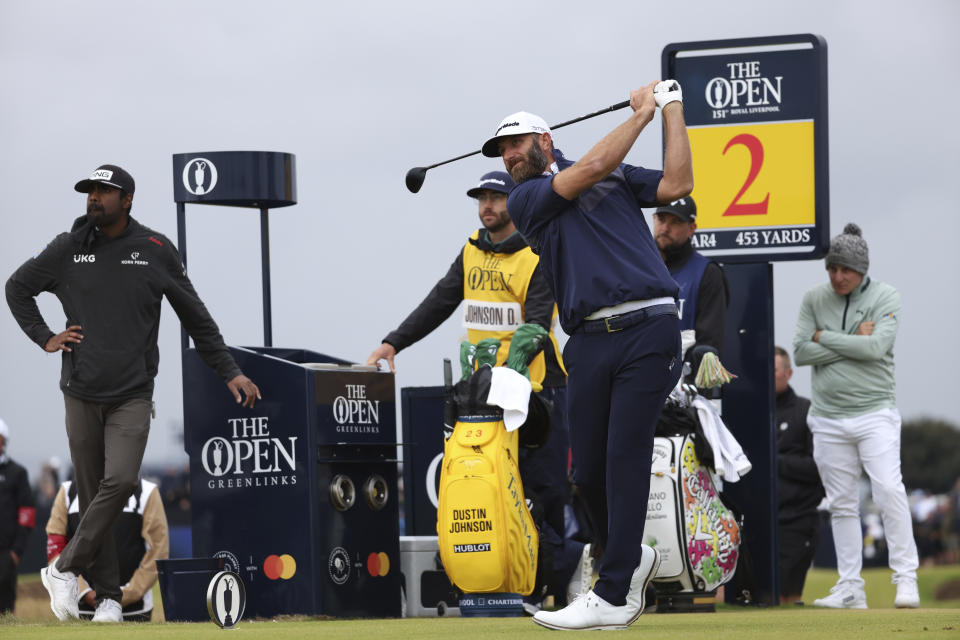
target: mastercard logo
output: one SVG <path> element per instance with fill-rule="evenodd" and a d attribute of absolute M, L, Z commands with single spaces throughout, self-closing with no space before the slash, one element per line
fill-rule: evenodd
<path fill-rule="evenodd" d="M 282 555 L 271 555 L 266 558 L 263 565 L 264 574 L 268 578 L 272 580 L 282 579 L 287 580 L 293 577 L 296 572 L 296 562 L 294 558 L 287 553 Z"/>
<path fill-rule="evenodd" d="M 367 559 L 367 569 L 369 574 L 374 577 L 378 576 L 382 577 L 387 575 L 390 569 L 390 563 L 389 556 L 383 552 L 377 553 L 370 553 Z"/>

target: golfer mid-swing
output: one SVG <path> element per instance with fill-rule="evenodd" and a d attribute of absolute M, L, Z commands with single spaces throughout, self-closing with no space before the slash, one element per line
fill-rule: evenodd
<path fill-rule="evenodd" d="M 551 132 L 542 118 L 522 111 L 506 117 L 481 150 L 488 157 L 500 157 L 517 184 L 506 206 L 518 230 L 540 257 L 540 265 L 558 303 L 561 326 L 571 336 L 562 354 L 568 370 L 568 406 L 575 483 L 594 511 L 593 516 L 603 554 L 599 563 L 599 578 L 592 590 L 557 612 L 538 611 L 533 621 L 554 629 L 625 628 L 644 611 L 644 590 L 659 566 L 659 553 L 642 542 L 655 423 L 665 400 L 681 375 L 680 339 L 676 301 L 678 290 L 659 253 L 640 207 L 668 203 L 691 193 L 692 167 L 679 84 L 669 80 L 637 89 L 630 94 L 631 117 L 599 142 L 577 163 L 566 159 L 553 145 Z M 639 135 L 652 120 L 657 106 L 661 107 L 666 140 L 663 172 L 621 163 Z"/>

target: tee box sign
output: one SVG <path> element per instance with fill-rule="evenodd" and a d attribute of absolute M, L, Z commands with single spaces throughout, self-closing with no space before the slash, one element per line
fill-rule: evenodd
<path fill-rule="evenodd" d="M 693 197 L 697 205 L 697 229 L 692 242 L 702 254 L 728 262 L 761 262 L 820 258 L 829 247 L 829 210 L 826 43 L 819 35 L 797 35 L 668 44 L 662 52 L 662 77 L 677 79 L 683 88 L 684 110 L 692 152 L 694 179 Z"/>

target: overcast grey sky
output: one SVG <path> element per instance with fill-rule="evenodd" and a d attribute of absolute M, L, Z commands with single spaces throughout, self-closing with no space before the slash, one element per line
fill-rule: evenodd
<path fill-rule="evenodd" d="M 899 405 L 906 420 L 927 414 L 960 423 L 955 401 L 958 317 L 960 128 L 957 124 L 960 2 L 942 1 L 668 2 L 379 2 L 104 0 L 93 4 L 51 0 L 44 2 L 0 2 L 0 171 L 7 185 L 0 215 L 0 274 L 3 280 L 84 211 L 84 198 L 71 187 L 101 163 L 117 163 L 138 181 L 132 214 L 144 224 L 176 238 L 171 161 L 173 153 L 247 149 L 296 153 L 299 204 L 271 213 L 274 345 L 307 348 L 362 362 L 441 277 L 477 222 L 475 204 L 463 193 L 486 171 L 501 168 L 500 162 L 478 156 L 430 171 L 421 193 L 412 196 L 404 187 L 405 171 L 478 149 L 504 115 L 524 108 L 556 123 L 626 99 L 629 91 L 659 77 L 661 51 L 667 43 L 810 32 L 826 38 L 829 58 L 831 236 L 851 220 L 860 224 L 871 249 L 871 275 L 899 287 L 904 305 L 896 351 Z M 187 211 L 190 277 L 231 345 L 262 345 L 258 215 L 254 211 L 191 206 Z M 10 452 L 35 474 L 42 460 L 54 454 L 68 461 L 57 355 L 46 355 L 25 337 L 5 307 L 0 314 L 0 414 L 13 430 Z M 160 337 L 161 363 L 155 396 L 158 410 L 147 452 L 148 464 L 186 462 L 178 438 L 182 416 L 179 323 L 166 303 Z M 455 358 L 462 330 L 456 317 L 398 358 L 397 387 L 440 384 L 442 357 Z M 789 347 L 802 292 L 827 278 L 821 261 L 777 264 L 774 270 L 776 341 Z M 621 111 L 565 128 L 554 135 L 557 146 L 575 159 L 626 116 Z M 660 168 L 659 119 L 643 134 L 626 161 Z M 63 327 L 63 313 L 55 297 L 42 295 L 39 304 L 51 327 Z M 809 391 L 809 370 L 794 375 L 797 391 Z"/>

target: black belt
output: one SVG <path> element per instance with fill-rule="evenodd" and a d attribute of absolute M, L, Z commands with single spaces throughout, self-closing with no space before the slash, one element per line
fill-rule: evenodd
<path fill-rule="evenodd" d="M 586 320 L 578 327 L 577 332 L 594 333 L 613 333 L 636 325 L 653 316 L 662 315 L 671 315 L 678 316 L 677 306 L 671 303 L 653 305 L 632 311 L 626 313 L 593 320 Z"/>

